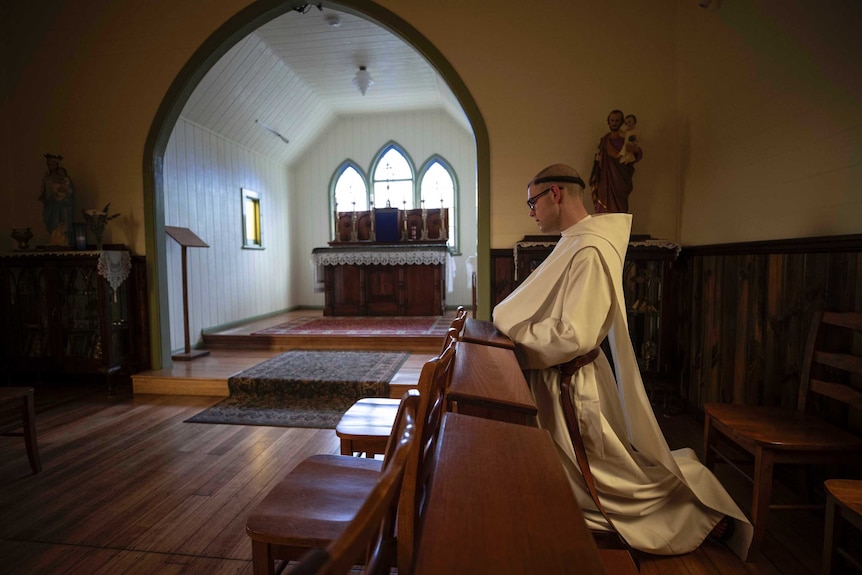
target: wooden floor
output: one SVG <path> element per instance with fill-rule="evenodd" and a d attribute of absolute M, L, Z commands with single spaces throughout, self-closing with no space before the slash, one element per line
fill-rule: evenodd
<path fill-rule="evenodd" d="M 0 437 L 0 572 L 13 574 L 50 573 L 179 573 L 192 574 L 251 573 L 251 548 L 244 530 L 246 516 L 278 480 L 304 458 L 315 453 L 338 453 L 338 442 L 333 430 L 323 430 L 183 423 L 186 419 L 220 400 L 216 395 L 133 394 L 131 383 L 117 388 L 111 397 L 103 387 L 36 387 L 39 445 L 44 471 L 32 476 L 21 437 Z M 722 545 L 708 542 L 691 554 L 677 557 L 643 557 L 640 571 L 646 575 L 713 574 L 811 575 L 819 572 L 822 535 L 822 516 L 813 512 L 774 512 L 761 558 L 745 565 Z M 216 350 L 210 357 L 176 365 L 160 375 L 166 383 L 181 378 L 218 380 L 254 364 L 275 352 Z M 659 420 L 672 447 L 700 447 L 701 425 L 687 414 L 664 417 L 658 405 Z M 433 354 L 421 352 L 412 355 L 396 377 L 405 385 L 417 379 L 422 363 Z M 720 468 L 717 474 L 746 510 L 747 488 Z"/>

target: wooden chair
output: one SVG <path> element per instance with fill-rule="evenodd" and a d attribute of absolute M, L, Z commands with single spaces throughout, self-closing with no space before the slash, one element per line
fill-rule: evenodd
<path fill-rule="evenodd" d="M 315 455 L 304 460 L 274 487 L 247 519 L 246 531 L 252 540 L 252 562 L 254 575 L 274 575 L 276 561 L 296 561 L 309 549 L 324 547 L 341 535 L 376 485 L 398 442 L 394 440 L 388 442 L 383 461 L 342 455 Z M 420 389 L 428 389 L 429 393 L 420 395 L 419 390 L 408 390 L 400 405 L 401 412 L 409 408 L 408 398 L 419 397 L 416 433 L 419 443 L 409 456 L 399 500 L 397 533 L 399 573 L 409 574 L 408 563 L 402 569 L 402 561 L 411 561 L 415 544 L 415 511 L 424 498 L 423 478 L 427 451 L 436 441 L 442 415 L 439 409 L 444 391 L 438 391 L 435 386 L 444 385 L 450 374 L 456 346 L 454 342 L 441 355 L 426 362 L 420 375 Z"/>
<path fill-rule="evenodd" d="M 849 385 L 849 379 L 862 377 L 862 358 L 858 352 L 848 352 L 856 336 L 856 347 L 862 332 L 862 313 L 855 312 L 845 313 L 818 311 L 814 317 L 805 349 L 796 409 L 712 403 L 705 404 L 704 443 L 705 465 L 714 469 L 715 456 L 719 455 L 747 477 L 741 469 L 719 450 L 718 440 L 720 436 L 751 454 L 754 460 L 753 489 L 751 516 L 754 532 L 747 560 L 751 561 L 763 542 L 769 508 L 810 508 L 810 505 L 771 505 L 771 496 L 774 464 L 794 464 L 821 465 L 855 462 L 858 467 L 862 450 L 862 438 L 824 421 L 813 414 L 813 404 L 817 401 L 831 401 L 833 405 L 862 405 L 862 393 Z M 833 343 L 839 351 L 831 350 Z M 823 367 L 813 370 L 815 364 Z"/>
<path fill-rule="evenodd" d="M 252 540 L 252 561 L 254 574 L 271 574 L 275 573 L 275 561 L 298 560 L 308 549 L 324 547 L 343 533 L 347 525 L 357 514 L 394 459 L 394 451 L 401 445 L 401 441 L 392 440 L 383 461 L 333 455 L 314 455 L 302 461 L 270 491 L 248 518 L 245 530 Z M 404 429 L 415 421 L 421 402 L 418 391 L 408 389 L 400 405 L 396 429 Z"/>
<path fill-rule="evenodd" d="M 831 575 L 839 557 L 859 571 L 862 571 L 862 554 L 858 545 L 859 535 L 853 535 L 849 533 L 844 537 L 847 523 L 857 531 L 862 531 L 862 480 L 831 479 L 824 482 L 826 490 L 826 512 L 824 534 L 824 545 L 822 575 Z M 850 544 L 853 540 L 857 541 L 856 545 Z"/>
<path fill-rule="evenodd" d="M 415 408 L 399 410 L 401 415 L 394 435 L 395 447 L 390 453 L 378 481 L 342 534 L 335 539 L 325 549 L 311 549 L 290 571 L 291 575 L 315 574 L 322 575 L 341 575 L 351 572 L 354 566 L 364 561 L 366 575 L 378 575 L 389 574 L 394 561 L 396 545 L 396 521 L 398 502 L 409 457 L 419 440 L 415 423 L 416 408 L 415 395 L 408 395 L 402 403 L 413 402 Z"/>
<path fill-rule="evenodd" d="M 41 461 L 39 456 L 36 432 L 34 392 L 32 387 L 2 387 L 0 391 L 0 435 L 23 435 L 28 459 L 33 473 L 39 473 L 42 468 Z M 17 428 L 22 428 L 22 432 L 13 432 Z"/>
<path fill-rule="evenodd" d="M 412 451 L 405 473 L 404 484 L 399 501 L 397 524 L 397 565 L 399 575 L 411 575 L 413 571 L 418 540 L 418 526 L 423 515 L 428 493 L 433 458 L 437 445 L 444 412 L 446 411 L 446 391 L 452 378 L 452 372 L 458 341 L 454 338 L 449 341 L 447 348 L 436 358 L 426 363 L 420 376 L 420 386 L 429 392 L 423 393 L 420 408 L 422 419 L 418 432 L 419 438 L 418 448 Z M 430 379 L 430 385 L 423 385 L 423 379 Z"/>
<path fill-rule="evenodd" d="M 367 457 L 372 458 L 378 454 L 382 454 L 391 433 L 400 400 L 391 398 L 370 397 L 358 400 L 345 412 L 336 427 L 336 433 L 341 441 L 341 455 L 348 455 L 365 453 Z M 441 346 L 441 352 L 446 349 L 452 340 L 459 339 L 463 331 L 467 317 L 467 309 L 460 305 Z"/>

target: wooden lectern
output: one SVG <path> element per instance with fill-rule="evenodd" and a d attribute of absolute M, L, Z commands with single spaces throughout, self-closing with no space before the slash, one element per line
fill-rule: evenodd
<path fill-rule="evenodd" d="M 172 355 L 172 359 L 182 361 L 190 361 L 197 358 L 209 355 L 210 351 L 200 349 L 192 350 L 190 346 L 189 315 L 188 306 L 187 259 L 187 247 L 197 247 L 208 248 L 209 246 L 190 230 L 186 228 L 169 226 L 165 226 L 166 233 L 181 246 L 182 252 L 182 280 L 184 335 L 185 339 L 185 353 Z"/>

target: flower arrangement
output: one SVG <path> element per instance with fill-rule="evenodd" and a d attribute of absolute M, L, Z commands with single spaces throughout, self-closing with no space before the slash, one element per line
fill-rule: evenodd
<path fill-rule="evenodd" d="M 88 228 L 94 233 L 96 240 L 96 246 L 98 250 L 102 250 L 102 237 L 106 225 L 109 221 L 119 217 L 119 213 L 108 215 L 110 204 L 108 202 L 101 212 L 94 209 L 82 210 L 83 216 Z"/>

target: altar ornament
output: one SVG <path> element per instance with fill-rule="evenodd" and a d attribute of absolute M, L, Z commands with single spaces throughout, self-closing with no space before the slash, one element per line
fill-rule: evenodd
<path fill-rule="evenodd" d="M 395 244 L 403 242 L 408 243 L 447 243 L 446 223 L 448 219 L 448 208 L 443 208 L 442 215 L 439 208 L 426 209 L 423 216 L 423 210 L 419 208 L 403 211 L 399 208 L 374 208 L 367 210 L 353 210 L 334 213 L 336 231 L 329 245 L 348 243 Z"/>
<path fill-rule="evenodd" d="M 107 222 L 119 217 L 119 213 L 108 215 L 110 204 L 108 202 L 101 212 L 94 209 L 90 209 L 82 211 L 85 222 L 90 231 L 94 234 L 96 241 L 96 250 L 102 250 L 102 241 L 103 235 Z"/>
<path fill-rule="evenodd" d="M 440 216 L 441 220 L 440 229 L 438 236 L 441 240 L 448 242 L 448 232 L 447 211 L 444 207 L 444 199 L 441 195 L 440 204 L 441 204 L 440 211 Z"/>
<path fill-rule="evenodd" d="M 339 241 L 340 237 L 339 230 L 339 222 L 340 220 L 338 212 L 338 205 L 336 201 L 334 204 L 334 215 L 335 221 L 333 241 Z"/>
<path fill-rule="evenodd" d="M 422 231 L 421 238 L 423 241 L 429 239 L 427 232 L 427 211 L 425 207 L 425 200 L 423 199 L 421 200 L 422 208 Z M 413 239 L 415 239 L 415 233 Z"/>
<path fill-rule="evenodd" d="M 33 236 L 32 229 L 28 227 L 26 228 L 13 228 L 12 230 L 11 237 L 18 242 L 17 250 L 24 250 L 29 249 L 29 241 Z"/>

